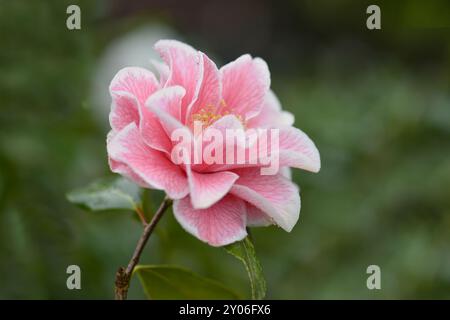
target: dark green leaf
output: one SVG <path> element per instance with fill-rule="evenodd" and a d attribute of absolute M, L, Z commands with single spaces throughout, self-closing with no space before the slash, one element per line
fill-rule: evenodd
<path fill-rule="evenodd" d="M 138 275 L 145 292 L 149 299 L 239 299 L 239 296 L 216 281 L 201 276 L 190 271 L 176 266 L 154 265 L 140 265 L 136 267 L 134 272 Z"/>
<path fill-rule="evenodd" d="M 74 190 L 67 194 L 67 199 L 71 202 L 91 211 L 118 209 L 124 209 L 135 210 L 141 207 L 141 192 L 139 187 L 133 183 L 121 177 L 113 178 L 104 179 L 94 182 L 86 187 Z"/>
<path fill-rule="evenodd" d="M 247 236 L 244 240 L 231 244 L 225 247 L 227 251 L 241 261 L 244 265 L 248 274 L 250 282 L 252 295 L 252 299 L 257 300 L 264 299 L 266 292 L 266 282 L 263 274 L 261 265 L 257 259 L 254 247 L 250 239 Z"/>

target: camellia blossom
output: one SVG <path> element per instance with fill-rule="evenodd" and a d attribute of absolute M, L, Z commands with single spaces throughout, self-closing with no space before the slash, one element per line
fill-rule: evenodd
<path fill-rule="evenodd" d="M 262 59 L 244 55 L 220 68 L 203 53 L 183 43 L 173 40 L 160 40 L 154 45 L 165 63 L 153 62 L 160 75 L 158 80 L 151 71 L 142 68 L 130 67 L 120 70 L 111 82 L 110 91 L 112 102 L 110 117 L 111 130 L 107 138 L 107 148 L 111 170 L 128 178 L 143 187 L 164 190 L 169 197 L 174 200 L 173 209 L 176 218 L 183 228 L 201 240 L 213 246 L 222 246 L 246 238 L 246 226 L 266 226 L 274 224 L 290 232 L 298 220 L 300 211 L 300 197 L 298 187 L 290 180 L 290 167 L 316 172 L 320 170 L 320 156 L 316 147 L 306 134 L 293 126 L 294 118 L 292 114 L 282 110 L 279 101 L 270 89 L 270 75 L 267 65 Z M 171 137 L 173 132 L 178 129 L 193 130 L 194 121 L 200 121 L 204 126 L 204 131 L 215 129 L 220 130 L 236 128 L 243 130 L 262 128 L 278 129 L 278 154 L 280 170 L 275 174 L 263 176 L 260 171 L 261 163 L 188 164 L 172 162 L 171 153 L 175 145 Z"/>

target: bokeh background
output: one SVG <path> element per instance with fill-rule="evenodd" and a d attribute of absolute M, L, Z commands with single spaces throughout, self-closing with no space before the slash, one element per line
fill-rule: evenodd
<path fill-rule="evenodd" d="M 150 67 L 149 58 L 156 58 L 151 46 L 159 38 L 174 38 L 184 41 L 209 54 L 221 65 L 247 52 L 264 58 L 270 66 L 273 87 L 284 107 L 296 115 L 296 125 L 312 136 L 322 154 L 322 169 L 318 175 L 294 170 L 294 179 L 302 188 L 302 210 L 299 223 L 290 234 L 275 227 L 253 230 L 255 245 L 268 281 L 268 299 L 351 298 L 450 298 L 450 2 L 446 1 L 256 1 L 182 1 L 166 0 L 144 1 L 14 1 L 0 0 L 0 298 L 51 299 L 112 298 L 114 274 L 118 267 L 127 263 L 141 232 L 141 226 L 130 212 L 86 212 L 68 203 L 65 192 L 110 174 L 106 160 L 105 139 L 108 128 L 109 97 L 107 88 L 112 77 L 121 67 L 135 65 Z M 244 296 L 249 292 L 245 271 L 238 261 L 221 249 L 209 247 L 185 233 L 170 214 L 165 216 L 143 254 L 143 262 L 179 265 L 226 283 Z M 82 15 L 82 31 L 69 31 L 66 27 L 66 9 L 69 4 L 79 4 Z M 381 6 L 382 30 L 370 31 L 366 28 L 366 8 L 370 3 Z M 82 290 L 69 291 L 66 287 L 66 266 L 78 264 L 82 271 Z M 371 291 L 366 288 L 366 267 L 372 264 L 380 265 L 382 273 L 382 289 Z M 130 298 L 145 298 L 136 278 L 132 283 Z M 148 200 L 155 203 L 162 194 L 150 191 Z"/>

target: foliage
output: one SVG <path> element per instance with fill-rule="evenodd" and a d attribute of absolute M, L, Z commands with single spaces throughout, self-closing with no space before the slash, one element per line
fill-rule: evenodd
<path fill-rule="evenodd" d="M 112 283 L 117 267 L 128 260 L 142 229 L 141 225 L 119 210 L 101 214 L 79 210 L 65 199 L 66 192 L 109 173 L 105 145 L 108 105 L 95 105 L 90 97 L 92 80 L 111 43 L 145 23 L 162 21 L 174 27 L 186 41 L 228 62 L 245 50 L 269 61 L 273 87 L 284 106 L 296 115 L 296 124 L 312 137 L 321 152 L 323 169 L 317 176 L 294 170 L 294 180 L 301 186 L 302 208 L 299 224 L 289 234 L 275 227 L 251 230 L 269 287 L 266 297 L 279 299 L 334 298 L 450 298 L 450 257 L 448 251 L 450 218 L 450 110 L 449 81 L 450 59 L 448 29 L 425 25 L 434 12 L 450 13 L 449 1 L 382 1 L 382 31 L 374 34 L 365 29 L 365 2 L 289 1 L 269 5 L 262 1 L 251 10 L 233 10 L 232 6 L 223 9 L 237 21 L 224 24 L 211 9 L 216 7 L 199 4 L 202 10 L 186 10 L 187 4 L 140 11 L 126 10 L 127 1 L 108 2 L 76 1 L 82 7 L 82 30 L 72 32 L 65 29 L 66 7 L 74 1 L 0 1 L 0 157 L 0 298 L 48 298 L 69 299 L 112 298 Z M 227 284 L 242 297 L 246 296 L 248 281 L 239 262 L 220 250 L 209 247 L 184 232 L 169 213 L 165 216 L 144 252 L 142 263 L 179 265 L 212 279 L 227 279 Z M 382 291 L 368 291 L 365 285 L 366 267 L 371 264 L 380 265 L 382 274 Z M 69 264 L 78 264 L 82 270 L 82 290 L 67 291 L 65 270 Z M 145 294 L 137 281 L 133 281 L 129 298 L 144 298 Z M 153 205 L 160 202 L 161 194 L 152 191 L 145 200 Z M 95 92 L 108 94 L 106 81 Z M 445 18 L 436 20 L 438 24 L 449 23 Z"/>

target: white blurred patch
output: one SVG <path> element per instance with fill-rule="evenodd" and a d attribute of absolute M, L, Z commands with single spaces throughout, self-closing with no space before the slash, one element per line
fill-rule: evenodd
<path fill-rule="evenodd" d="M 158 73 L 152 64 L 150 59 L 160 60 L 159 55 L 152 49 L 155 42 L 161 39 L 177 39 L 181 40 L 172 29 L 164 25 L 155 24 L 141 26 L 112 41 L 105 49 L 104 53 L 99 59 L 96 70 L 94 71 L 91 88 L 91 104 L 93 114 L 99 125 L 105 128 L 109 128 L 108 117 L 111 101 L 108 88 L 111 80 L 118 71 L 123 68 L 129 66 L 137 66 L 146 68 L 152 70 L 158 78 Z"/>

